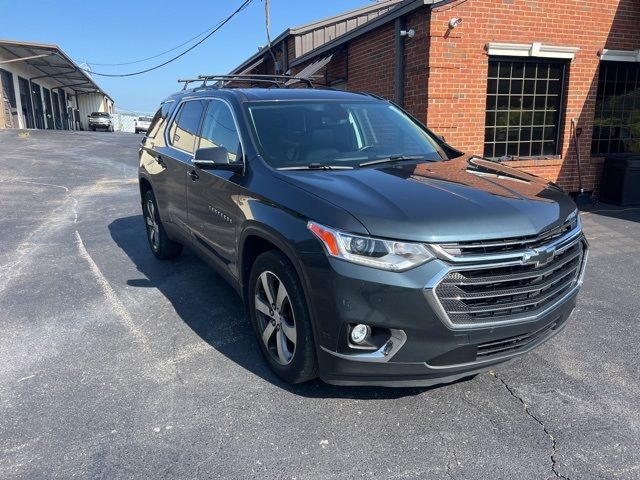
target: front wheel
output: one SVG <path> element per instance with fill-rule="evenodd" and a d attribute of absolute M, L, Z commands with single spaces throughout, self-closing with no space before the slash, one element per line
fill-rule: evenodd
<path fill-rule="evenodd" d="M 252 325 L 263 355 L 269 366 L 275 374 L 288 383 L 301 383 L 317 377 L 317 360 L 311 322 L 301 283 L 295 270 L 287 258 L 280 252 L 273 250 L 261 254 L 254 263 L 249 280 L 249 302 Z"/>
<path fill-rule="evenodd" d="M 143 214 L 146 228 L 148 243 L 155 257 L 162 260 L 175 258 L 180 255 L 183 247 L 182 245 L 169 239 L 166 233 L 159 216 L 156 200 L 152 190 L 147 190 L 144 195 L 143 202 Z"/>

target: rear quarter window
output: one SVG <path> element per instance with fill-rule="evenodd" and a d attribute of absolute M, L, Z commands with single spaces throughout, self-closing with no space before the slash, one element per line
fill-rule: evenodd
<path fill-rule="evenodd" d="M 172 102 L 167 102 L 161 105 L 151 121 L 151 124 L 148 131 L 147 136 L 149 138 L 156 138 L 157 134 L 162 130 L 174 106 L 174 102 L 170 101 Z"/>

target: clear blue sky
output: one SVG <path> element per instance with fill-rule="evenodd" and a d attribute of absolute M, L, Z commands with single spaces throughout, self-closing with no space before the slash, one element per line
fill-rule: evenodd
<path fill-rule="evenodd" d="M 119 63 L 145 58 L 176 46 L 219 22 L 231 13 L 241 4 L 242 0 L 213 0 L 198 2 L 131 0 L 82 1 L 78 0 L 29 2 L 14 0 L 0 0 L 2 19 L 0 38 L 58 44 L 73 60 L 97 63 Z M 205 73 L 226 73 L 254 53 L 258 46 L 266 43 L 263 0 L 255 0 L 250 5 L 204 43 L 178 60 L 158 70 L 134 77 L 122 78 L 94 77 L 98 84 L 116 100 L 116 107 L 144 112 L 153 112 L 163 98 L 178 89 L 177 79 Z M 289 26 L 296 26 L 362 6 L 371 4 L 371 0 L 271 0 L 271 34 L 273 39 Z M 163 56 L 143 63 L 113 67 L 91 66 L 95 72 L 125 73 L 150 67 L 180 52 L 182 48 Z"/>

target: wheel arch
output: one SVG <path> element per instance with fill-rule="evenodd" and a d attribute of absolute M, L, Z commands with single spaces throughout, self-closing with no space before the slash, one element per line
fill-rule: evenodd
<path fill-rule="evenodd" d="M 248 295 L 248 279 L 250 275 L 252 266 L 256 259 L 260 254 L 270 250 L 277 250 L 284 254 L 294 268 L 300 280 L 309 310 L 312 311 L 310 307 L 311 301 L 308 291 L 308 282 L 302 265 L 296 253 L 295 249 L 287 239 L 278 232 L 270 227 L 260 224 L 253 224 L 244 229 L 239 240 L 239 281 L 244 301 L 247 305 Z"/>

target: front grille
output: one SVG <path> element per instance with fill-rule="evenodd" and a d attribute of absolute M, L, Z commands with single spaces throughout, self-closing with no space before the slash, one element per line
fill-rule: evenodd
<path fill-rule="evenodd" d="M 508 253 L 516 251 L 520 251 L 525 248 L 533 249 L 547 244 L 565 235 L 577 227 L 578 218 L 574 216 L 559 226 L 548 230 L 537 235 L 496 240 L 451 243 L 439 244 L 439 248 L 449 256 L 454 258 L 461 257 L 465 257 L 465 259 L 472 259 L 474 255 L 482 255 Z"/>
<path fill-rule="evenodd" d="M 524 334 L 490 342 L 478 345 L 476 357 L 479 360 L 494 356 L 515 353 L 526 348 L 539 340 L 558 327 L 557 322 L 553 322 L 536 331 Z"/>
<path fill-rule="evenodd" d="M 471 267 L 450 271 L 435 288 L 435 293 L 451 323 L 455 325 L 471 325 L 514 321 L 536 315 L 559 300 L 575 286 L 580 275 L 584 253 L 584 246 L 582 240 L 577 240 L 568 247 L 564 247 L 549 263 L 542 266 L 531 264 L 514 264 L 507 266 L 478 265 Z"/>

